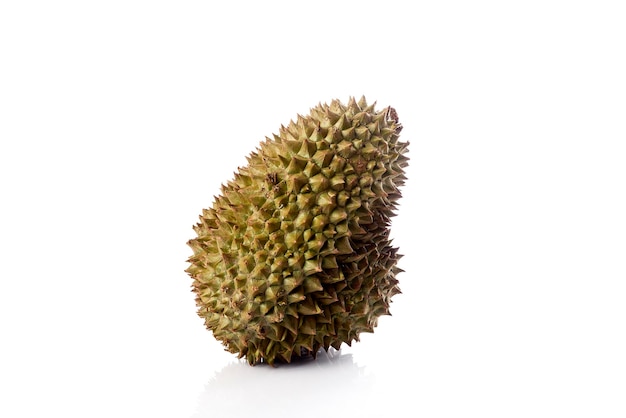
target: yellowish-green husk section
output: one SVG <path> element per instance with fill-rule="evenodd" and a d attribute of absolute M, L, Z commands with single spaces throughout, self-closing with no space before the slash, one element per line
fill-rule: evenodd
<path fill-rule="evenodd" d="M 295 357 L 351 343 L 363 332 L 372 332 L 380 315 L 388 314 L 391 297 L 400 292 L 396 278 L 398 255 L 389 238 L 390 217 L 394 216 L 408 159 L 406 153 L 408 142 L 399 142 L 401 127 L 395 110 L 389 106 L 378 111 L 363 98 L 358 101 L 351 97 L 346 105 L 337 100 L 313 108 L 308 116 L 300 116 L 263 143 L 248 158 L 247 166 L 239 168 L 233 179 L 223 185 L 211 208 L 203 210 L 198 224 L 193 227 L 198 236 L 187 243 L 193 250 L 187 271 L 192 278 L 199 315 L 213 334 L 229 351 L 247 359 L 251 365 L 261 362 L 290 361 Z"/>

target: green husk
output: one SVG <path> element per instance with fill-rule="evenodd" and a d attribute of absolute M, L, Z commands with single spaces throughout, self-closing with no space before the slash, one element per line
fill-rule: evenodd
<path fill-rule="evenodd" d="M 313 108 L 308 116 L 300 116 L 263 143 L 247 158 L 248 162 L 222 187 L 211 208 L 203 210 L 199 223 L 193 228 L 198 236 L 187 243 L 193 250 L 186 272 L 192 277 L 199 315 L 213 334 L 229 351 L 247 359 L 251 365 L 261 362 L 290 361 L 296 356 L 315 355 L 319 349 L 339 348 L 344 342 L 350 345 L 363 332 L 372 332 L 380 316 L 389 314 L 389 306 L 392 296 L 400 292 L 397 279 L 399 255 L 389 240 L 390 217 L 394 216 L 408 160 L 406 154 L 408 142 L 399 142 L 401 127 L 394 109 L 390 107 L 377 111 L 362 98 L 358 102 L 351 98 L 345 105 L 336 100 Z"/>

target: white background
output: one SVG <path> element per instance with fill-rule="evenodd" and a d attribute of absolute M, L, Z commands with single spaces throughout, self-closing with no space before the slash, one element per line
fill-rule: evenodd
<path fill-rule="evenodd" d="M 405 2 L 387 1 L 252 2 L 170 1 L 2 1 L 0 10 L 0 417 L 126 417 L 367 416 L 414 417 L 626 417 L 626 14 L 621 1 L 455 1 Z M 319 102 L 362 96 L 398 110 L 410 148 L 409 177 L 392 233 L 402 254 L 401 295 L 395 296 L 391 316 L 382 318 L 374 334 L 363 335 L 361 342 L 313 361 L 275 368 L 247 366 L 225 351 L 196 316 L 190 278 L 184 273 L 193 223 L 258 142 Z"/>

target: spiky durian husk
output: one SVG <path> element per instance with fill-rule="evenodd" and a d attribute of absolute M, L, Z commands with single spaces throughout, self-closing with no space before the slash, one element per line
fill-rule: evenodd
<path fill-rule="evenodd" d="M 232 180 L 222 187 L 211 208 L 203 211 L 198 224 L 194 227 L 197 237 L 188 242 L 194 253 L 187 271 L 192 278 L 199 315 L 217 339 L 223 342 L 228 351 L 245 356 L 251 365 L 262 361 L 272 364 L 278 360 L 290 362 L 294 356 L 316 353 L 320 348 L 338 347 L 358 339 L 361 332 L 372 332 L 380 315 L 388 314 L 391 297 L 400 292 L 395 276 L 400 270 L 396 265 L 399 257 L 389 238 L 390 219 L 394 214 L 408 159 L 405 154 L 409 142 L 399 142 L 401 127 L 395 110 L 390 107 L 377 111 L 362 98 L 358 102 L 351 98 L 346 106 L 337 100 L 313 108 L 307 117 L 300 116 L 272 138 L 267 138 L 248 158 L 248 165 L 239 169 Z"/>

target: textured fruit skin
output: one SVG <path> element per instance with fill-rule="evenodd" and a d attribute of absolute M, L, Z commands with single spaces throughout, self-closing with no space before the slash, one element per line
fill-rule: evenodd
<path fill-rule="evenodd" d="M 192 277 L 198 312 L 205 324 L 230 352 L 237 353 L 252 365 L 261 362 L 290 361 L 296 356 L 316 353 L 322 347 L 327 350 L 359 339 L 360 332 L 372 332 L 380 316 L 388 314 L 391 297 L 400 292 L 396 276 L 401 270 L 396 265 L 400 256 L 389 240 L 390 217 L 394 216 L 408 160 L 406 154 L 408 142 L 399 142 L 401 127 L 394 109 L 390 107 L 377 111 L 362 98 L 358 101 L 352 98 L 345 105 L 337 100 L 313 108 L 308 116 L 300 116 L 272 138 L 267 138 L 248 158 L 248 165 L 239 168 L 232 180 L 222 187 L 211 208 L 203 210 L 199 223 L 193 227 L 198 236 L 187 243 L 193 250 L 186 272 Z"/>

